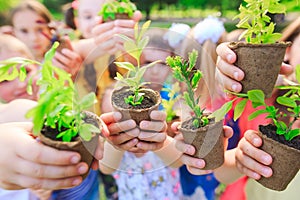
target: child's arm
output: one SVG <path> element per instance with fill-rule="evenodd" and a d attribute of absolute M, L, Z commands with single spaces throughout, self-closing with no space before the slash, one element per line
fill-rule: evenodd
<path fill-rule="evenodd" d="M 161 158 L 164 163 L 168 166 L 176 168 L 181 166 L 183 164 L 180 159 L 181 155 L 182 157 L 182 152 L 181 152 L 176 149 L 175 143 L 176 145 L 176 140 L 173 138 L 169 136 L 167 136 L 167 138 L 164 143 L 162 148 L 156 151 L 154 151 L 155 154 Z"/>
<path fill-rule="evenodd" d="M 105 141 L 104 146 L 104 151 L 102 160 L 99 161 L 99 167 L 101 172 L 105 174 L 110 174 L 117 170 L 118 169 L 124 153 L 124 151 L 117 149 L 111 144 L 109 142 Z"/>

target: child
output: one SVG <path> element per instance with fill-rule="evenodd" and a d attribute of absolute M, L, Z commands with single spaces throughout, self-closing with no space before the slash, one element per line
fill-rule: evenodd
<path fill-rule="evenodd" d="M 136 137 L 140 139 L 145 139 L 155 141 L 154 137 L 158 136 L 162 136 L 166 134 L 154 134 L 153 129 L 150 133 L 153 135 L 149 137 L 149 133 L 141 132 L 135 129 L 137 132 L 131 130 L 131 136 L 135 135 L 134 137 L 126 141 L 124 138 L 120 146 L 123 150 L 122 144 L 132 142 L 132 143 L 136 142 L 136 148 L 124 149 L 130 151 L 125 151 L 115 147 L 108 143 L 105 143 L 105 151 L 103 159 L 100 162 L 100 170 L 104 173 L 113 173 L 118 185 L 118 189 L 119 199 L 182 199 L 182 194 L 179 179 L 178 169 L 169 168 L 169 164 L 177 168 L 178 166 L 177 160 L 180 156 L 174 147 L 173 139 L 168 136 L 164 143 L 167 147 L 154 151 L 148 151 L 142 150 L 139 141 Z M 146 64 L 158 60 L 165 60 L 167 56 L 172 55 L 172 50 L 162 36 L 166 33 L 166 30 L 158 29 L 153 28 L 153 29 L 148 30 L 147 34 L 150 38 L 150 42 L 143 52 L 143 56 L 142 63 Z M 164 82 L 171 73 L 170 68 L 164 64 L 158 64 L 147 69 L 144 75 L 145 82 L 146 81 L 152 82 L 149 87 L 158 91 L 162 89 Z M 129 124 L 131 123 L 133 127 L 137 125 L 132 120 L 120 122 L 119 123 L 123 130 L 130 130 Z M 153 111 L 150 116 L 161 115 L 161 111 Z M 111 124 L 109 127 L 111 132 L 119 132 L 116 130 L 112 130 L 117 126 Z M 161 126 L 155 131 L 160 132 L 165 131 Z M 143 129 L 144 122 L 141 122 L 140 127 L 142 131 Z M 121 134 L 119 138 L 127 136 L 125 134 Z M 163 121 L 165 118 L 160 117 Z M 122 122 L 125 126 L 121 125 Z M 114 159 L 110 159 L 112 156 Z M 125 128 L 127 125 L 128 129 Z"/>
<path fill-rule="evenodd" d="M 10 22 L 13 28 L 13 34 L 19 39 L 26 44 L 34 56 L 35 60 L 42 62 L 45 53 L 51 47 L 52 43 L 53 36 L 50 27 L 50 23 L 53 23 L 52 17 L 50 13 L 44 5 L 37 1 L 33 0 L 27 0 L 22 2 L 11 10 L 10 17 Z M 61 68 L 72 74 L 74 78 L 81 64 L 82 60 L 79 54 L 72 50 L 65 48 L 60 52 L 56 52 L 53 62 L 56 66 Z"/>

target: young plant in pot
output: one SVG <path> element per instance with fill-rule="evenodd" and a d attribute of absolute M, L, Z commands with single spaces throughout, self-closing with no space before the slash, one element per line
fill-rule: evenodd
<path fill-rule="evenodd" d="M 28 59 L 16 57 L 0 62 L 0 81 L 7 80 L 12 80 L 19 77 L 21 81 L 25 79 L 26 75 L 25 65 L 41 65 L 40 73 L 40 78 L 37 82 L 39 89 L 39 98 L 35 107 L 28 111 L 25 117 L 32 118 L 34 135 L 38 137 L 41 142 L 49 146 L 62 150 L 69 150 L 79 152 L 81 155 L 81 160 L 91 166 L 93 159 L 93 155 L 98 143 L 98 137 L 101 132 L 102 127 L 99 118 L 94 114 L 84 110 L 90 107 L 95 103 L 95 94 L 91 93 L 85 96 L 81 100 L 77 95 L 77 91 L 69 74 L 63 70 L 53 66 L 52 61 L 58 44 L 57 41 L 45 55 L 44 62 L 42 63 Z M 28 91 L 30 91 L 32 81 L 29 81 Z M 87 174 L 83 174 L 83 178 L 85 178 Z"/>
<path fill-rule="evenodd" d="M 134 36 L 134 40 L 124 35 L 119 35 L 125 40 L 124 45 L 124 50 L 136 60 L 137 66 L 129 62 L 114 62 L 119 67 L 129 71 L 123 77 L 119 72 L 115 78 L 118 81 L 112 95 L 111 101 L 112 101 L 113 108 L 122 113 L 122 120 L 132 119 L 136 121 L 137 125 L 142 121 L 146 120 L 150 121 L 150 111 L 158 109 L 161 102 L 161 98 L 158 92 L 151 89 L 144 87 L 149 83 L 143 81 L 143 76 L 147 68 L 152 66 L 161 61 L 156 61 L 149 64 L 145 66 L 140 66 L 140 60 L 143 49 L 147 46 L 150 37 L 144 37 L 144 35 L 150 25 L 150 21 L 146 21 L 140 29 L 137 23 L 134 29 L 135 33 Z"/>
<path fill-rule="evenodd" d="M 180 94 L 180 87 L 178 82 L 174 82 L 176 83 L 173 83 L 171 88 L 162 88 L 162 92 L 167 93 L 167 99 L 162 98 L 162 100 L 161 104 L 166 114 L 167 130 L 167 134 L 170 136 L 174 137 L 175 135 L 173 131 L 171 130 L 171 126 L 173 122 L 181 120 L 179 118 L 179 117 L 176 112 L 175 105 L 177 103 L 178 103 L 181 97 Z"/>
<path fill-rule="evenodd" d="M 263 91 L 267 97 L 271 96 L 284 56 L 286 48 L 292 43 L 286 42 L 277 42 L 282 35 L 278 33 L 274 33 L 275 25 L 271 20 L 267 13 L 276 14 L 286 13 L 284 5 L 280 4 L 278 0 L 247 0 L 245 6 L 241 5 L 239 9 L 240 13 L 235 18 L 241 19 L 237 25 L 238 28 L 243 28 L 246 30 L 241 34 L 240 39 L 244 38 L 246 42 L 230 42 L 229 47 L 237 54 L 237 58 L 235 65 L 245 72 L 245 76 L 241 83 L 243 87 L 242 93 L 247 93 L 247 91 L 254 89 L 259 89 Z"/>
<path fill-rule="evenodd" d="M 202 75 L 201 71 L 195 69 L 195 66 L 198 54 L 197 50 L 193 50 L 189 55 L 188 61 L 183 60 L 180 56 L 172 57 L 168 57 L 166 60 L 167 64 L 172 68 L 173 72 L 174 78 L 181 82 L 185 83 L 187 87 L 187 91 L 183 95 L 186 104 L 192 109 L 194 116 L 187 120 L 182 122 L 179 128 L 180 131 L 183 135 L 185 142 L 194 146 L 196 150 L 194 157 L 201 158 L 205 160 L 206 164 L 204 169 L 215 169 L 219 167 L 223 164 L 224 160 L 224 144 L 223 121 L 215 122 L 214 118 L 208 118 L 208 114 L 204 113 L 205 109 L 200 108 L 199 104 L 200 96 L 195 97 L 195 92 Z"/>
<path fill-rule="evenodd" d="M 111 0 L 113 1 L 109 1 L 103 4 L 101 10 L 99 11 L 99 15 L 102 16 L 104 22 L 105 21 L 111 21 L 117 19 L 130 19 L 133 15 L 136 10 L 137 10 L 136 5 L 129 0 Z"/>
<path fill-rule="evenodd" d="M 300 95 L 300 65 L 296 69 L 296 75 L 298 83 L 294 83 L 288 80 L 289 86 L 279 86 L 278 88 L 287 91 L 284 95 L 276 97 L 276 101 L 279 106 L 267 105 L 265 99 L 265 95 L 262 90 L 251 90 L 246 93 L 248 94 L 236 94 L 238 97 L 225 104 L 217 111 L 212 114 L 218 120 L 223 118 L 226 112 L 231 109 L 233 102 L 240 98 L 244 98 L 236 106 L 234 112 L 234 119 L 236 120 L 242 113 L 248 100 L 251 102 L 253 107 L 258 109 L 249 115 L 248 119 L 251 120 L 262 114 L 266 115 L 266 119 L 271 119 L 272 123 L 265 126 L 259 124 L 259 134 L 262 138 L 263 142 L 261 149 L 271 155 L 273 159 L 271 166 L 274 174 L 268 178 L 262 177 L 257 181 L 269 189 L 280 191 L 285 190 L 288 185 L 298 172 L 300 167 L 300 128 L 298 123 L 300 118 Z M 285 120 L 288 116 L 289 122 L 286 124 Z M 278 109 L 280 105 L 281 110 Z"/>

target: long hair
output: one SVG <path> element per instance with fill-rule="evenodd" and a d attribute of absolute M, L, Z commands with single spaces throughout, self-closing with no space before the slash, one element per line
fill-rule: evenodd
<path fill-rule="evenodd" d="M 12 20 L 14 16 L 17 12 L 26 10 L 30 10 L 36 13 L 44 19 L 46 21 L 43 23 L 49 24 L 53 19 L 52 15 L 51 14 L 47 8 L 41 3 L 37 1 L 33 0 L 24 0 L 26 1 L 21 1 L 21 3 L 17 6 L 12 9 L 9 16 L 9 21 L 11 25 L 13 25 Z"/>

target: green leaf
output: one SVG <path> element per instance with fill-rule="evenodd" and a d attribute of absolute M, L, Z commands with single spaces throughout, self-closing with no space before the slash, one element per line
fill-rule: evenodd
<path fill-rule="evenodd" d="M 297 78 L 298 83 L 300 83 L 300 64 L 298 64 L 299 65 L 296 65 L 295 70 L 296 76 L 296 80 Z"/>
<path fill-rule="evenodd" d="M 126 62 L 115 62 L 115 64 L 119 67 L 123 68 L 129 71 L 136 72 L 136 68 L 135 67 L 132 63 Z"/>
<path fill-rule="evenodd" d="M 259 106 L 265 105 L 265 100 L 264 102 L 265 96 L 263 92 L 264 91 L 258 90 L 251 90 L 247 92 L 249 100 L 252 102 L 254 108 L 258 107 Z"/>
<path fill-rule="evenodd" d="M 189 70 L 192 70 L 194 67 L 196 63 L 198 55 L 198 51 L 194 49 L 193 49 L 191 53 L 189 53 Z"/>
<path fill-rule="evenodd" d="M 216 123 L 217 122 L 223 120 L 225 116 L 229 111 L 232 107 L 233 105 L 233 101 L 228 101 L 230 102 L 225 103 L 221 108 L 215 111 L 210 115 L 209 114 L 209 118 L 215 118 Z"/>
<path fill-rule="evenodd" d="M 235 121 L 240 117 L 244 110 L 248 100 L 246 99 L 241 100 L 235 107 L 234 110 L 234 121 Z"/>
<path fill-rule="evenodd" d="M 267 113 L 269 113 L 265 110 L 259 110 L 255 111 L 249 115 L 248 120 L 252 120 L 259 116 L 259 115 Z"/>
<path fill-rule="evenodd" d="M 285 135 L 287 140 L 291 140 L 295 137 L 299 135 L 300 135 L 300 129 L 293 129 L 295 130 L 291 130 Z"/>
<path fill-rule="evenodd" d="M 86 95 L 81 99 L 80 103 L 79 103 L 82 109 L 83 110 L 89 108 L 95 104 L 96 102 L 96 97 L 95 93 L 92 92 Z"/>
<path fill-rule="evenodd" d="M 190 98 L 189 94 L 186 92 L 184 92 L 184 96 L 183 94 L 185 101 L 185 102 L 193 111 L 193 106 L 194 108 L 192 100 Z"/>
<path fill-rule="evenodd" d="M 280 104 L 285 106 L 292 107 L 296 107 L 297 105 L 297 103 L 295 102 L 296 101 L 288 97 L 280 96 L 278 97 L 277 97 L 276 101 Z"/>
<path fill-rule="evenodd" d="M 82 138 L 82 139 L 86 141 L 90 141 L 92 137 L 92 133 L 100 133 L 100 129 L 93 125 L 91 124 L 86 123 L 82 124 L 79 128 L 79 134 Z"/>
<path fill-rule="evenodd" d="M 192 78 L 191 84 L 192 82 L 192 88 L 195 89 L 198 87 L 198 84 L 202 76 L 201 70 L 200 72 L 198 69 Z"/>

